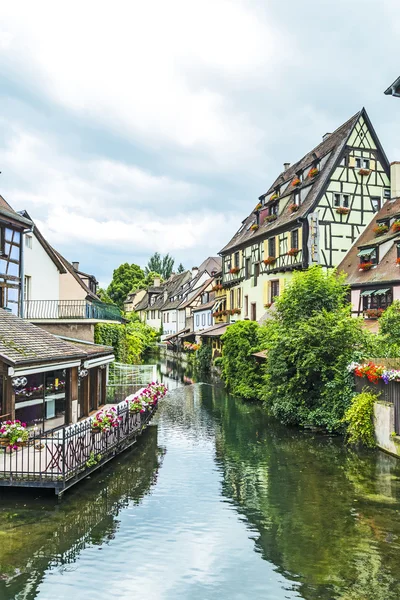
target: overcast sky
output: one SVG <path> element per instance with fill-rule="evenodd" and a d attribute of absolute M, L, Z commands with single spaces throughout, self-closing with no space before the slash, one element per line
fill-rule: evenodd
<path fill-rule="evenodd" d="M 0 192 L 16 210 L 27 209 L 49 241 L 71 261 L 79 260 L 83 270 L 95 273 L 102 284 L 108 284 L 114 268 L 126 260 L 144 266 L 153 251 L 169 252 L 188 269 L 223 247 L 281 170 L 283 162 L 293 162 L 365 105 L 390 160 L 400 160 L 400 100 L 382 94 L 400 73 L 400 2 L 396 0 L 198 0 L 58 1 L 2 2 L 0 24 L 1 111 L 0 116 Z"/>

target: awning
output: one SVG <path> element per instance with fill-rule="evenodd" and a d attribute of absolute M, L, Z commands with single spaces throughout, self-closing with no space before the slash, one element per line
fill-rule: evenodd
<path fill-rule="evenodd" d="M 360 250 L 360 251 L 357 255 L 358 257 L 369 256 L 374 252 L 375 248 L 367 248 L 369 249 L 364 249 Z"/>
<path fill-rule="evenodd" d="M 13 377 L 33 374 L 56 370 L 78 367 L 81 365 L 81 360 L 77 360 L 75 361 L 69 361 L 49 363 L 33 366 L 22 365 L 18 367 L 8 367 L 8 375 Z"/>
<path fill-rule="evenodd" d="M 223 299 L 221 299 L 217 301 L 216 302 L 212 309 L 215 313 L 221 305 L 225 299 L 224 297 Z"/>
<path fill-rule="evenodd" d="M 386 288 L 384 289 L 380 289 L 375 291 L 374 293 L 375 297 L 376 295 L 380 296 L 378 295 L 383 295 L 390 291 L 390 288 Z"/>
<path fill-rule="evenodd" d="M 84 361 L 84 369 L 88 369 L 103 365 L 106 365 L 115 361 L 115 357 L 113 354 L 107 356 L 97 357 Z"/>
<path fill-rule="evenodd" d="M 360 296 L 363 297 L 370 296 L 374 294 L 374 290 L 366 290 L 362 292 L 361 292 Z"/>

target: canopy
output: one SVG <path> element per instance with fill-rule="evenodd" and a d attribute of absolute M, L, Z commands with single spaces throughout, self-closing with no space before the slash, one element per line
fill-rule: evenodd
<path fill-rule="evenodd" d="M 375 295 L 383 295 L 390 291 L 390 288 L 385 288 L 387 289 L 380 289 L 375 291 Z"/>
<path fill-rule="evenodd" d="M 370 296 L 374 294 L 374 290 L 366 290 L 362 292 L 361 293 L 360 295 L 361 297 Z"/>
<path fill-rule="evenodd" d="M 366 249 L 362 249 L 357 255 L 358 257 L 369 256 L 374 252 L 375 248 L 368 248 Z"/>

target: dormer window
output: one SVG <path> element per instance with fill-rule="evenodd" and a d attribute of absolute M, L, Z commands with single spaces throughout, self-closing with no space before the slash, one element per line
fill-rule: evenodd
<path fill-rule="evenodd" d="M 296 191 L 294 194 L 294 198 L 293 203 L 294 204 L 298 206 L 300 206 L 301 202 L 300 193 L 300 191 Z"/>
<path fill-rule="evenodd" d="M 333 193 L 334 199 L 334 207 L 341 207 L 348 208 L 349 206 L 349 195 L 347 194 Z"/>
<path fill-rule="evenodd" d="M 377 247 L 372 247 L 374 248 L 367 248 L 361 249 L 357 255 L 360 259 L 360 265 L 367 264 L 365 263 L 370 263 L 373 265 L 377 264 L 378 262 Z"/>
<path fill-rule="evenodd" d="M 363 169 L 370 169 L 370 160 L 365 158 L 360 157 L 356 157 L 355 161 L 356 167 L 356 168 Z"/>

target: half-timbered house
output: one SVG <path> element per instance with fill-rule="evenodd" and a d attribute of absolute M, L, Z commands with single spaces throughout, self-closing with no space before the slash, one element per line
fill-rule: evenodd
<path fill-rule="evenodd" d="M 222 284 L 226 299 L 226 310 L 237 318 L 259 320 L 290 279 L 294 270 L 303 269 L 315 264 L 331 267 L 337 266 L 346 253 L 390 195 L 390 169 L 388 161 L 366 111 L 362 109 L 334 132 L 325 134 L 321 143 L 292 166 L 286 163 L 283 171 L 264 194 L 260 196 L 256 206 L 227 245 L 220 251 L 223 261 Z"/>

